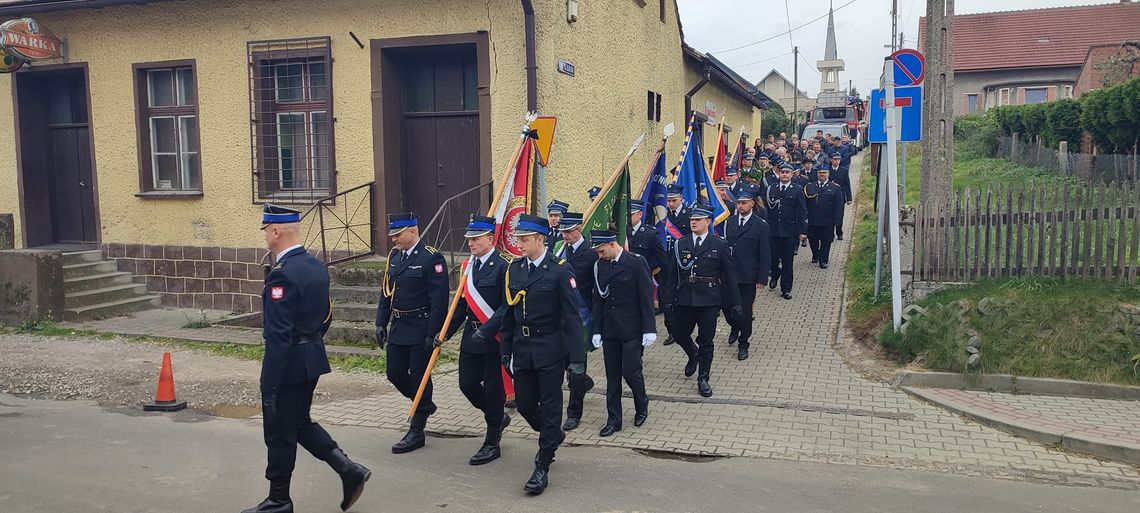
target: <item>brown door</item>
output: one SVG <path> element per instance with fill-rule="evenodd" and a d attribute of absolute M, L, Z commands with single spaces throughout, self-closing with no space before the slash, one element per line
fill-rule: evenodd
<path fill-rule="evenodd" d="M 95 204 L 94 175 L 88 114 L 88 97 L 85 74 L 82 68 L 17 73 L 16 79 L 20 137 L 21 177 L 23 186 L 26 236 L 29 247 L 57 243 L 93 243 L 98 241 L 99 224 Z"/>
<path fill-rule="evenodd" d="M 418 49 L 408 53 L 401 66 L 405 87 L 401 176 L 405 209 L 418 213 L 423 228 L 448 199 L 480 183 L 479 122 L 476 57 L 473 44 L 435 49 Z M 423 233 L 428 242 L 449 250 L 463 248 L 462 227 L 468 214 L 476 212 L 482 198 L 478 193 L 471 193 L 451 202 L 448 208 L 453 214 L 449 217 L 444 214 L 429 233 Z"/>

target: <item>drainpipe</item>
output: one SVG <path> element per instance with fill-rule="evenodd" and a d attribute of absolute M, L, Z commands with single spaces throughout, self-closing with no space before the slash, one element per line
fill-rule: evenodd
<path fill-rule="evenodd" d="M 536 36 L 533 4 L 531 0 L 521 0 L 522 7 L 524 11 L 525 51 L 527 90 L 527 111 L 537 111 L 537 75 L 536 52 Z"/>
<path fill-rule="evenodd" d="M 691 116 L 692 110 L 691 104 L 692 98 L 700 89 L 710 81 L 711 77 L 711 69 L 706 65 L 704 74 L 701 80 L 691 89 L 685 94 L 685 110 L 686 122 L 688 121 L 688 117 Z"/>

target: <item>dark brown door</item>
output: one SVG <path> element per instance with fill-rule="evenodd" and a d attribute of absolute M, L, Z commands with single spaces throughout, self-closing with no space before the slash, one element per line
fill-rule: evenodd
<path fill-rule="evenodd" d="M 88 97 L 84 69 L 68 69 L 18 73 L 16 82 L 20 124 L 21 172 L 25 205 L 28 246 L 37 246 L 58 243 L 97 243 L 99 224 L 95 206 L 94 175 L 87 101 Z"/>
<path fill-rule="evenodd" d="M 408 53 L 401 66 L 405 87 L 405 97 L 403 119 L 402 190 L 406 209 L 418 213 L 423 227 L 448 199 L 480 183 L 479 122 L 476 57 L 473 44 L 439 49 L 420 49 Z M 475 192 L 456 199 L 447 206 L 453 215 L 444 215 L 433 229 L 423 234 L 430 244 L 437 244 L 447 250 L 463 248 L 462 227 L 468 214 L 476 212 L 480 205 L 481 195 Z"/>

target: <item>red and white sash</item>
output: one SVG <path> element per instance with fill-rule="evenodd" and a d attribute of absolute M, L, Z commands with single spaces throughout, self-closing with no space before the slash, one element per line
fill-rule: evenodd
<path fill-rule="evenodd" d="M 473 282 L 473 268 L 470 264 L 475 257 L 473 255 L 463 262 L 462 272 L 466 278 L 464 281 L 464 298 L 468 307 L 481 324 L 486 323 L 494 312 L 475 286 Z"/>

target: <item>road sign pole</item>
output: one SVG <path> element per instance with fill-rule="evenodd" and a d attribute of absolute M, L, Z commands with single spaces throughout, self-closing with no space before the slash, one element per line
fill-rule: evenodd
<path fill-rule="evenodd" d="M 886 113 L 885 126 L 887 137 L 886 151 L 887 171 L 886 179 L 887 189 L 890 194 L 883 195 L 884 198 L 898 195 L 898 162 L 897 158 L 898 130 L 897 109 L 895 102 L 893 58 L 889 57 L 884 60 L 885 90 L 885 107 Z M 899 201 L 888 201 L 888 227 L 891 273 L 891 286 L 893 326 L 896 331 L 900 328 L 902 316 L 901 277 L 900 260 Z"/>
<path fill-rule="evenodd" d="M 879 146 L 880 153 L 876 170 L 878 174 L 878 178 L 876 182 L 878 186 L 878 204 L 877 211 L 878 219 L 876 235 L 875 272 L 874 295 L 875 300 L 878 300 L 881 290 L 881 284 L 883 261 L 883 256 L 884 230 L 887 219 L 886 211 L 889 200 L 884 164 L 885 158 L 885 145 L 881 144 Z"/>
<path fill-rule="evenodd" d="M 908 142 L 902 142 L 901 147 L 902 155 L 900 164 L 901 170 L 901 184 L 899 197 L 900 205 L 905 204 L 905 196 L 907 188 L 907 162 L 909 153 L 908 150 Z"/>

